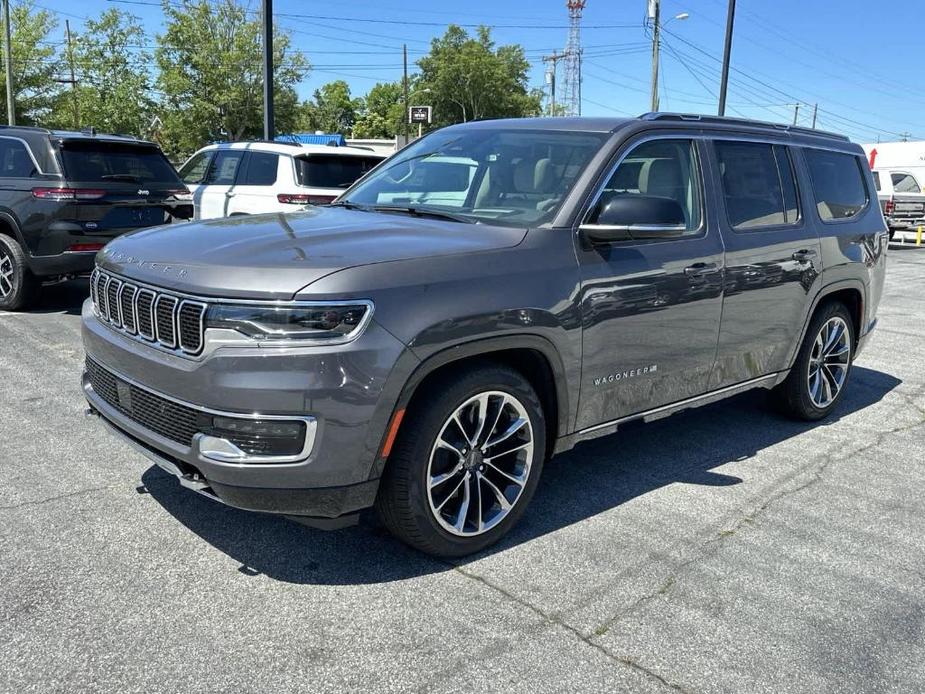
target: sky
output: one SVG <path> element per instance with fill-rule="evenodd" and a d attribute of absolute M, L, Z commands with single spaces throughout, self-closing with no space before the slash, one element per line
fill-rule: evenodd
<path fill-rule="evenodd" d="M 925 59 L 921 37 L 925 22 L 925 0 L 884 4 L 861 0 L 737 0 L 727 115 L 791 123 L 798 103 L 797 123 L 809 126 L 817 103 L 817 127 L 846 134 L 858 143 L 925 138 Z M 308 0 L 274 0 L 275 28 L 290 32 L 293 48 L 304 53 L 314 68 L 298 88 L 302 99 L 326 82 L 343 78 L 355 96 L 363 96 L 374 83 L 401 79 L 403 43 L 408 46 L 410 70 L 448 23 L 491 26 L 497 44 L 520 43 L 530 61 L 529 86 L 544 88 L 543 56 L 566 47 L 569 20 L 564 0 L 484 0 L 415 2 L 363 0 L 337 3 Z M 647 0 L 587 0 L 582 19 L 583 68 L 582 115 L 637 115 L 650 110 L 651 43 L 644 27 Z M 661 0 L 662 32 L 660 110 L 716 114 L 727 0 Z M 152 35 L 163 30 L 162 8 L 123 0 L 36 0 L 35 5 L 57 13 L 62 36 L 65 18 L 77 32 L 83 21 L 113 7 L 136 14 Z M 564 81 L 564 63 L 559 63 L 558 84 Z M 259 11 L 260 0 L 250 0 L 249 7 Z M 690 15 L 685 19 L 673 19 L 682 12 Z"/>

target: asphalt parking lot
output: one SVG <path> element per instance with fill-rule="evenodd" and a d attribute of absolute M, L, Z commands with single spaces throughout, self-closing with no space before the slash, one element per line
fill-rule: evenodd
<path fill-rule="evenodd" d="M 893 247 L 877 333 L 857 363 L 845 398 L 833 420 L 813 426 L 780 419 L 756 392 L 582 445 L 549 465 L 530 509 L 513 534 L 487 553 L 452 563 L 431 559 L 402 546 L 374 525 L 325 534 L 281 519 L 231 510 L 187 490 L 85 416 L 78 380 L 82 362 L 78 312 L 87 289 L 79 282 L 49 288 L 38 312 L 0 316 L 0 690 L 14 692 L 342 692 L 349 691 L 694 692 L 925 691 L 925 371 L 925 249 Z"/>

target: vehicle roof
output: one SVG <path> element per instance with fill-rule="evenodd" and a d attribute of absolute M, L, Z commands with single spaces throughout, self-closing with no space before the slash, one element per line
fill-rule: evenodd
<path fill-rule="evenodd" d="M 386 156 L 362 148 L 306 144 L 288 142 L 284 143 L 260 141 L 245 141 L 239 142 L 214 143 L 203 147 L 198 151 L 205 151 L 223 149 L 242 149 L 298 156 L 309 154 L 317 154 L 372 157 L 382 159 Z"/>
<path fill-rule="evenodd" d="M 528 129 L 552 131 L 597 132 L 616 132 L 625 128 L 637 127 L 644 123 L 657 123 L 662 126 L 695 128 L 725 131 L 745 129 L 749 131 L 780 135 L 785 134 L 826 141 L 830 144 L 836 142 L 842 145 L 849 143 L 849 138 L 836 133 L 785 124 L 740 118 L 681 113 L 658 112 L 646 113 L 634 118 L 604 117 L 541 117 L 514 119 L 499 119 L 475 121 L 449 126 L 453 129 L 497 128 L 500 124 L 509 129 Z"/>
<path fill-rule="evenodd" d="M 82 139 L 87 140 L 94 140 L 117 141 L 135 144 L 158 146 L 154 143 L 129 135 L 103 133 L 99 132 L 48 129 L 30 126 L 0 125 L 0 134 L 23 136 L 47 135 L 57 139 L 76 140 Z"/>

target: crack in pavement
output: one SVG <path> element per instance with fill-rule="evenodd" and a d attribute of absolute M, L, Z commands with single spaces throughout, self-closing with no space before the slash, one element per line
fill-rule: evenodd
<path fill-rule="evenodd" d="M 601 644 L 594 642 L 590 636 L 584 634 L 579 630 L 556 616 L 548 613 L 532 603 L 517 596 L 480 575 L 446 561 L 446 565 L 465 577 L 481 584 L 505 598 L 533 612 L 549 624 L 563 628 L 577 638 L 586 645 L 598 651 L 611 661 L 627 667 L 664 686 L 683 694 L 691 694 L 691 691 L 668 679 L 630 658 L 618 655 L 613 653 Z"/>
<path fill-rule="evenodd" d="M 822 461 L 811 470 L 800 469 L 800 473 L 808 472 L 809 478 L 805 482 L 789 488 L 781 488 L 752 510 L 738 518 L 730 528 L 726 528 L 699 545 L 697 554 L 677 565 L 676 569 L 654 590 L 638 598 L 626 608 L 596 627 L 593 633 L 602 635 L 621 620 L 638 610 L 642 606 L 655 599 L 667 595 L 693 565 L 713 556 L 727 539 L 735 535 L 744 527 L 752 523 L 778 501 L 803 491 L 821 481 L 825 472 L 837 458 L 841 459 L 861 454 L 880 445 L 887 436 L 912 430 L 925 425 L 925 409 L 906 399 L 920 394 L 923 389 L 919 388 L 912 395 L 900 397 L 919 412 L 920 419 L 910 424 L 903 425 L 878 433 L 872 442 L 842 453 L 834 451 L 823 456 Z M 784 483 L 792 481 L 795 477 L 789 477 Z"/>
<path fill-rule="evenodd" d="M 104 486 L 96 487 L 78 490 L 37 500 L 24 501 L 16 504 L 0 506 L 0 510 L 11 510 L 31 506 L 35 506 L 77 496 L 89 494 L 114 488 L 120 485 L 106 485 Z"/>

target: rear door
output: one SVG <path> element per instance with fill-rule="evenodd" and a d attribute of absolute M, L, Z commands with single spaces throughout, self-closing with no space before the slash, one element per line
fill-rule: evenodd
<path fill-rule="evenodd" d="M 808 304 L 821 282 L 820 242 L 814 221 L 806 212 L 813 205 L 808 192 L 797 186 L 797 163 L 795 153 L 788 145 L 756 141 L 716 139 L 713 143 L 712 170 L 721 201 L 720 222 L 726 249 L 723 313 L 715 368 L 711 377 L 710 389 L 739 383 L 786 369 L 795 343 L 799 337 Z"/>
<path fill-rule="evenodd" d="M 149 143 L 91 138 L 61 139 L 57 144 L 67 189 L 75 191 L 72 199 L 60 207 L 56 214 L 57 220 L 78 223 L 85 231 L 96 235 L 113 236 L 129 230 L 164 224 L 190 218 L 193 212 L 190 196 L 175 170 L 157 146 Z"/>
<path fill-rule="evenodd" d="M 254 214 L 279 211 L 282 207 L 276 196 L 276 187 L 278 182 L 288 180 L 291 186 L 292 175 L 291 170 L 291 159 L 287 156 L 281 157 L 278 153 L 249 150 L 245 155 L 239 168 L 234 186 L 229 192 L 228 214 Z M 284 170 L 285 165 L 289 165 L 289 171 Z"/>
<path fill-rule="evenodd" d="M 203 186 L 197 193 L 199 205 L 198 210 L 200 219 L 218 218 L 228 216 L 230 203 L 233 193 L 232 189 L 245 153 L 245 149 L 220 149 L 215 151 L 203 181 Z"/>

